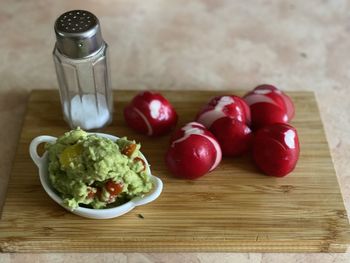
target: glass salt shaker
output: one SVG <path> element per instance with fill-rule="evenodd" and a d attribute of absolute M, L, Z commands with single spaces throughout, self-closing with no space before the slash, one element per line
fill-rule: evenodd
<path fill-rule="evenodd" d="M 102 128 L 112 121 L 113 102 L 112 91 L 110 85 L 107 45 L 103 40 L 99 22 L 96 16 L 87 11 L 81 10 L 73 10 L 62 14 L 56 21 L 54 27 L 57 39 L 53 54 L 59 86 L 63 114 L 64 118 L 71 128 L 81 127 L 82 129 L 91 130 Z"/>

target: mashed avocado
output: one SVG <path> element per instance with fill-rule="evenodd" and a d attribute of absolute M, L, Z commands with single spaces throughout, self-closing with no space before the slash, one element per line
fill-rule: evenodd
<path fill-rule="evenodd" d="M 143 195 L 151 190 L 152 184 L 146 171 L 145 163 L 139 156 L 140 145 L 123 137 L 115 142 L 109 139 L 89 134 L 79 128 L 68 132 L 58 138 L 56 142 L 51 144 L 45 145 L 49 155 L 49 162 L 48 167 L 49 175 L 49 179 L 53 187 L 61 196 L 67 206 L 73 210 L 79 206 L 91 207 L 97 209 L 116 206 L 126 202 L 134 197 Z"/>

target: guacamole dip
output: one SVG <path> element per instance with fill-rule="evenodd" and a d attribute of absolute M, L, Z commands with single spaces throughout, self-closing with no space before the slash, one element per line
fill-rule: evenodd
<path fill-rule="evenodd" d="M 73 210 L 79 206 L 88 207 L 98 209 L 117 206 L 124 203 L 137 196 L 141 196 L 151 190 L 152 184 L 146 170 L 145 163 L 140 157 L 140 145 L 123 137 L 115 142 L 109 139 L 89 134 L 79 128 L 68 132 L 58 138 L 56 142 L 51 144 L 46 145 L 49 157 L 48 169 L 50 182 L 53 187 L 61 196 L 67 206 Z"/>

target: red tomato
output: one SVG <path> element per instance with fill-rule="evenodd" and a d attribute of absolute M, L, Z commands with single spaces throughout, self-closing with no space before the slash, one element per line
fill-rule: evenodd
<path fill-rule="evenodd" d="M 105 185 L 106 190 L 108 191 L 110 195 L 114 195 L 115 196 L 122 192 L 123 188 L 123 185 L 119 183 L 113 182 L 115 181 L 109 180 L 111 181 L 107 181 L 107 183 Z"/>

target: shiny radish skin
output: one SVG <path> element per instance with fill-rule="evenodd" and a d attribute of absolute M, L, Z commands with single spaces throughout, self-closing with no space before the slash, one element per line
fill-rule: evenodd
<path fill-rule="evenodd" d="M 202 131 L 204 134 L 208 132 L 210 130 L 207 130 L 205 126 L 203 124 L 196 122 L 189 122 L 182 127 L 176 130 L 175 131 L 170 138 L 170 140 L 169 142 L 171 143 L 175 141 L 181 139 L 179 138 L 184 138 L 186 134 L 189 134 L 195 132 L 195 128 L 196 129 L 200 130 L 196 132 Z"/>
<path fill-rule="evenodd" d="M 272 85 L 265 84 L 256 87 L 255 89 L 245 95 L 244 99 L 250 107 L 252 119 L 252 126 L 255 128 L 263 127 L 264 125 L 268 125 L 274 123 L 287 123 L 294 117 L 295 113 L 294 105 L 290 97 L 286 94 Z"/>
<path fill-rule="evenodd" d="M 289 120 L 287 115 L 286 112 L 276 105 L 264 102 L 260 103 L 258 103 L 251 105 L 250 110 L 251 108 L 251 113 L 253 117 L 252 120 L 252 127 L 255 129 L 262 127 L 266 125 L 277 123 L 287 123 Z"/>
<path fill-rule="evenodd" d="M 272 85 L 267 84 L 264 84 L 257 86 L 254 90 L 250 92 L 250 94 L 257 94 L 266 96 L 270 98 L 278 105 L 283 109 L 285 110 L 289 120 L 293 119 L 293 118 L 295 114 L 295 110 L 294 105 L 291 98 L 285 93 L 274 86 Z M 249 94 L 249 93 L 248 93 L 245 97 Z"/>
<path fill-rule="evenodd" d="M 196 121 L 203 124 L 206 128 L 210 129 L 211 125 L 217 120 L 221 118 L 226 116 L 234 118 L 244 123 L 250 124 L 251 120 L 251 116 L 249 107 L 245 101 L 241 98 L 237 96 L 233 95 L 225 95 L 223 96 L 218 96 L 211 99 L 202 109 L 196 116 Z"/>
<path fill-rule="evenodd" d="M 191 135 L 188 140 L 189 142 L 184 141 L 180 143 L 175 147 L 170 147 L 166 155 L 166 162 L 169 169 L 173 175 L 179 178 L 188 179 L 196 179 L 204 175 L 209 172 L 215 160 L 215 148 L 213 147 L 211 142 L 201 136 L 195 135 Z"/>
<path fill-rule="evenodd" d="M 296 129 L 292 125 L 281 123 L 276 123 L 264 127 L 255 132 L 252 149 L 253 159 L 257 167 L 266 174 L 271 176 L 280 177 L 285 176 L 294 170 L 295 167 L 299 158 L 300 148 L 298 136 Z"/>
<path fill-rule="evenodd" d="M 215 121 L 212 125 L 210 130 L 218 141 L 220 145 L 222 152 L 223 156 L 228 156 L 232 157 L 239 156 L 249 151 L 251 146 L 252 138 L 252 133 L 250 128 L 244 123 L 232 118 L 228 117 L 224 117 Z"/>
<path fill-rule="evenodd" d="M 202 125 L 192 121 L 176 131 L 170 141 L 170 145 L 165 157 L 166 164 L 170 172 L 176 177 L 184 179 L 196 179 L 215 169 L 219 164 L 222 157 L 222 153 L 219 144 L 213 135 Z"/>
<path fill-rule="evenodd" d="M 160 94 L 155 92 L 149 91 L 145 91 L 136 95 L 128 105 L 124 109 L 124 116 L 125 120 L 129 127 L 140 133 L 145 134 L 151 136 L 158 136 L 163 135 L 171 131 L 176 125 L 178 118 L 177 114 L 174 108 L 167 99 Z"/>

